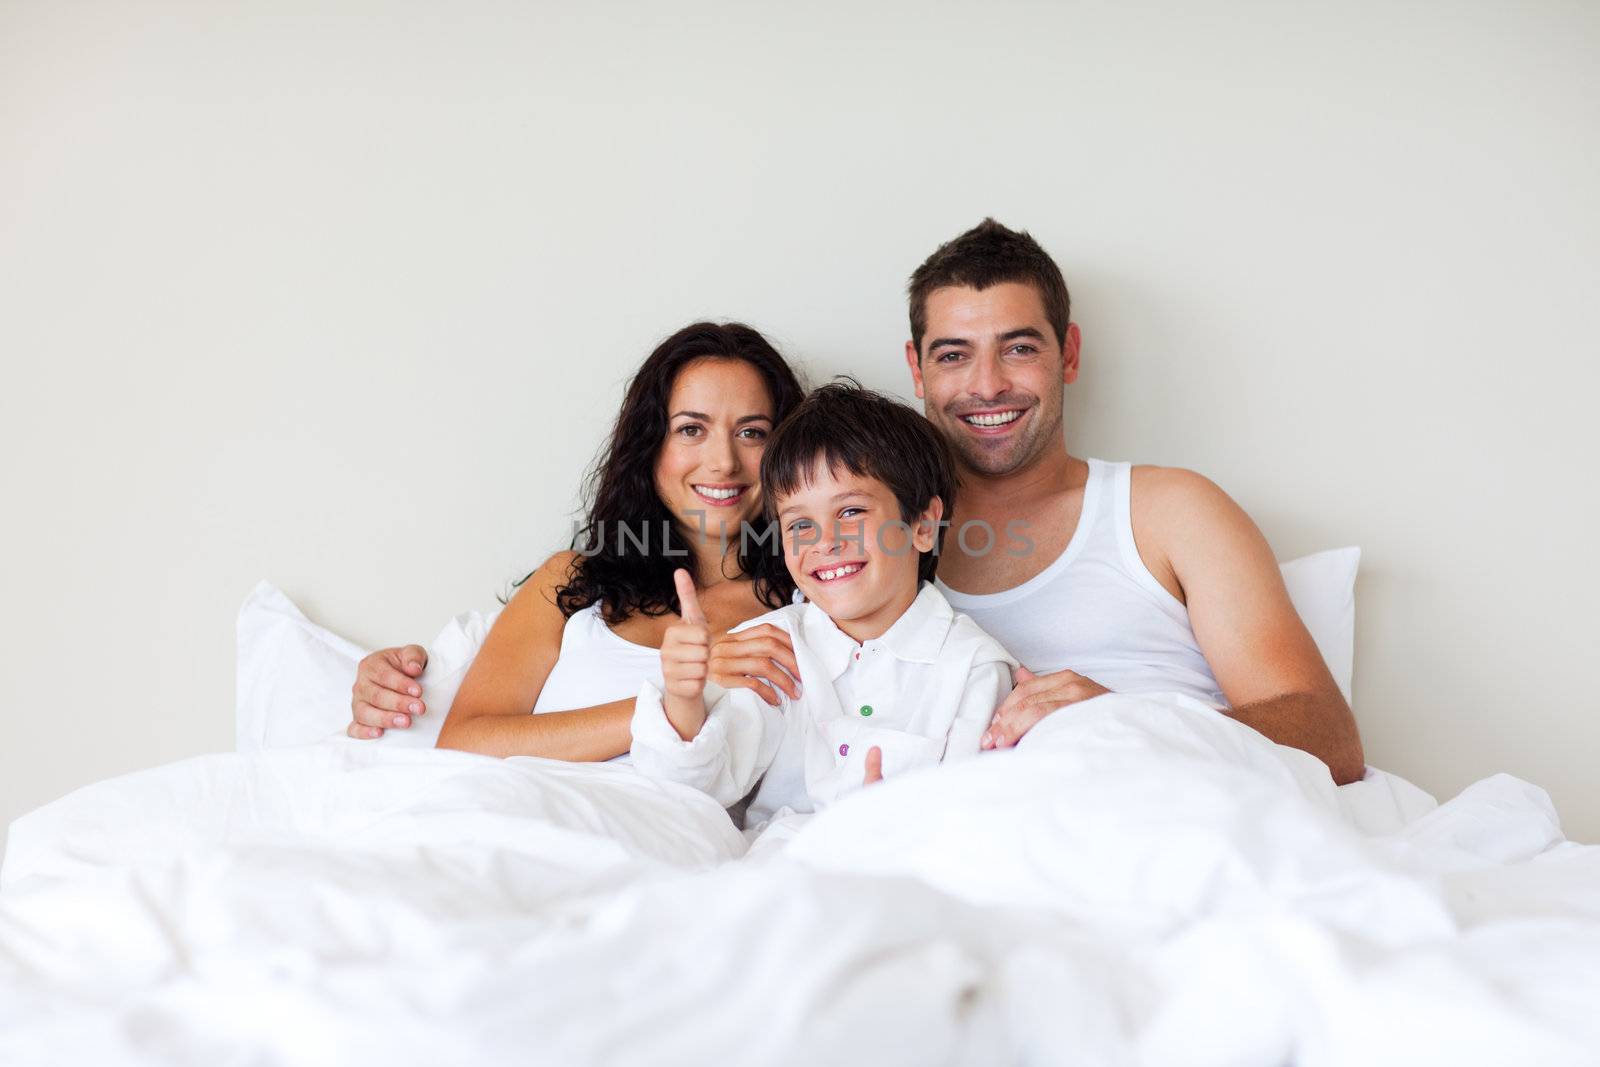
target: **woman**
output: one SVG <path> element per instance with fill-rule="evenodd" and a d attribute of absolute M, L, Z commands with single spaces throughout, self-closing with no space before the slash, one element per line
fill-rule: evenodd
<path fill-rule="evenodd" d="M 660 644 L 678 609 L 673 569 L 690 568 L 714 637 L 709 677 L 723 687 L 746 686 L 776 705 L 775 687 L 797 697 L 797 669 L 786 633 L 773 626 L 755 627 L 729 638 L 725 631 L 778 605 L 758 598 L 750 573 L 753 560 L 741 554 L 740 523 L 760 517 L 759 465 L 768 435 L 804 394 L 792 370 L 759 332 L 740 324 L 696 323 L 670 336 L 649 356 L 630 384 L 609 441 L 591 474 L 587 516 L 571 550 L 557 553 L 524 579 L 493 627 L 464 679 L 439 735 L 437 745 L 500 756 L 529 755 L 579 761 L 606 760 L 628 752 L 634 698 L 645 679 L 660 683 Z M 419 676 L 427 656 L 418 645 L 375 652 L 361 662 L 353 689 L 351 737 L 373 738 L 423 712 Z"/>

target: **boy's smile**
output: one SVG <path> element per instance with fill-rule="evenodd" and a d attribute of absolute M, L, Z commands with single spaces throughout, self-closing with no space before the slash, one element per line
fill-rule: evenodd
<path fill-rule="evenodd" d="M 816 581 L 832 585 L 849 579 L 860 573 L 867 564 L 865 560 L 840 563 L 830 563 L 825 561 L 817 565 L 811 572 L 811 577 Z"/>

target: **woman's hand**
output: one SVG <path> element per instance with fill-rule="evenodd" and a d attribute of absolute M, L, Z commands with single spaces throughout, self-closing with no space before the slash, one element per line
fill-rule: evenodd
<path fill-rule="evenodd" d="M 352 720 L 346 731 L 351 738 L 370 739 L 382 736 L 386 728 L 408 728 L 413 716 L 424 714 L 425 710 L 419 678 L 428 663 L 428 653 L 418 644 L 374 651 L 359 662 L 356 679 L 352 687 Z"/>
<path fill-rule="evenodd" d="M 724 689 L 748 688 L 775 708 L 779 702 L 776 690 L 781 690 L 792 699 L 799 699 L 801 691 L 798 681 L 799 673 L 790 635 L 780 627 L 772 624 L 764 624 L 736 632 L 722 635 L 710 647 L 709 678 Z"/>
<path fill-rule="evenodd" d="M 668 628 L 663 638 L 661 657 L 664 686 L 664 707 L 668 719 L 684 740 L 692 740 L 705 722 L 704 691 L 710 656 L 710 630 L 698 601 L 692 578 L 686 570 L 679 568 L 674 574 L 680 605 L 680 621 Z"/>

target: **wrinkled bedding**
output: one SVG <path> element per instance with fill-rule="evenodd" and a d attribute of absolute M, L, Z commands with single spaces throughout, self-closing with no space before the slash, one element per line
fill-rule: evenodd
<path fill-rule="evenodd" d="M 1483 780 L 1441 805 L 1388 775 L 1336 790 L 1321 764 L 1182 698 L 1108 696 L 1049 717 L 1015 749 L 891 779 L 750 845 L 710 799 L 625 769 L 329 741 L 306 747 L 204 757 L 92 785 L 15 822 L 0 880 L 0 1064 L 883 1063 L 1309 1064 L 1596 1063 L 1600 1053 L 1600 849 L 1565 842 L 1546 794 L 1507 775 Z"/>

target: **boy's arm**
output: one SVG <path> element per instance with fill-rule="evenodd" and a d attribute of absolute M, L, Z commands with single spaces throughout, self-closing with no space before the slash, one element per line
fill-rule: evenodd
<path fill-rule="evenodd" d="M 949 760 L 974 755 L 979 752 L 981 739 L 987 730 L 994 712 L 1012 690 L 1013 685 L 1010 665 L 1006 661 L 990 660 L 976 665 L 970 671 L 958 710 L 947 737 L 944 759 Z"/>
<path fill-rule="evenodd" d="M 663 688 L 645 682 L 635 704 L 631 721 L 632 742 L 630 749 L 636 769 L 647 776 L 682 783 L 707 793 L 727 807 L 740 800 L 770 763 L 776 747 L 759 699 L 745 688 L 726 692 L 708 683 L 709 630 L 689 572 L 681 568 L 674 572 L 682 620 L 668 628 L 661 649 Z M 707 703 L 715 704 L 708 716 Z"/>
<path fill-rule="evenodd" d="M 706 696 L 716 700 L 697 733 L 686 741 L 669 717 L 660 690 L 646 682 L 636 702 L 632 723 L 632 757 L 636 770 L 649 777 L 677 782 L 703 791 L 727 808 L 746 796 L 772 763 L 783 728 L 780 713 L 764 705 L 759 697 L 745 688 L 719 693 L 709 686 Z"/>

